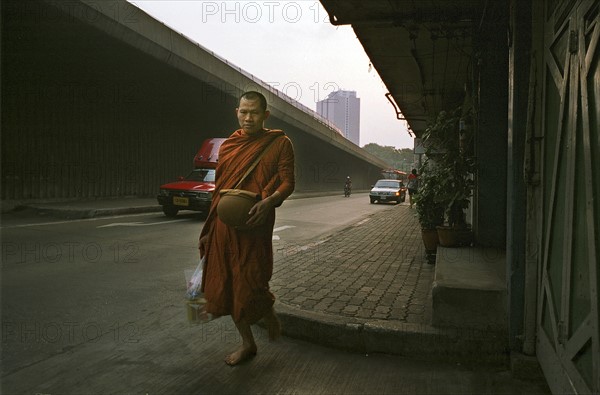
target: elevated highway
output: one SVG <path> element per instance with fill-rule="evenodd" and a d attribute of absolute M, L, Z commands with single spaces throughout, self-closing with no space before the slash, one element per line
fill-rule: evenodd
<path fill-rule="evenodd" d="M 239 95 L 246 90 L 259 90 L 267 95 L 272 115 L 266 127 L 283 129 L 293 141 L 297 158 L 297 190 L 303 192 L 341 190 L 345 176 L 351 175 L 356 189 L 366 189 L 375 181 L 386 164 L 347 140 L 330 124 L 312 111 L 146 14 L 124 0 L 102 1 L 14 0 L 2 2 L 2 200 L 50 200 L 128 196 L 150 196 L 155 194 L 159 185 L 191 170 L 193 156 L 203 139 L 210 137 L 225 137 L 237 128 L 234 111 Z"/>

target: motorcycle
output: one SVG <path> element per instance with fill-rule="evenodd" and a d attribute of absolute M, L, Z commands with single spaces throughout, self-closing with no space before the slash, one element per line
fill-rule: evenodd
<path fill-rule="evenodd" d="M 350 197 L 351 192 L 351 188 L 350 186 L 346 184 L 344 188 L 344 197 Z"/>

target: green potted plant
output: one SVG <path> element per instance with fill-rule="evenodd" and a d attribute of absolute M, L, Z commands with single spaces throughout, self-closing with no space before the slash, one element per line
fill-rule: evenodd
<path fill-rule="evenodd" d="M 428 160 L 435 162 L 435 166 L 430 166 L 434 171 L 437 184 L 435 190 L 435 201 L 444 207 L 445 224 L 439 224 L 437 228 L 440 245 L 449 247 L 470 244 L 472 240 L 472 231 L 466 220 L 465 211 L 469 206 L 474 186 L 474 182 L 472 177 L 474 169 L 474 160 L 471 155 L 472 129 L 472 109 L 460 107 L 450 112 L 440 111 L 435 121 L 426 130 L 423 135 L 425 150 Z"/>
<path fill-rule="evenodd" d="M 444 221 L 444 205 L 437 200 L 438 190 L 440 184 L 438 178 L 439 173 L 435 167 L 427 158 L 419 170 L 419 185 L 418 192 L 414 198 L 417 215 L 421 228 L 421 232 L 428 262 L 435 263 L 437 247 L 439 242 L 438 239 L 437 226 L 442 225 Z"/>

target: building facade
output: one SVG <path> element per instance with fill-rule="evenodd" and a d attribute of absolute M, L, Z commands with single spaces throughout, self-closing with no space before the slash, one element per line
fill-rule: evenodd
<path fill-rule="evenodd" d="M 552 392 L 556 394 L 600 394 L 600 388 L 600 272 L 598 263 L 600 254 L 600 122 L 600 8 L 598 0 L 526 0 L 427 2 L 399 1 L 321 0 L 333 25 L 351 25 L 412 131 L 419 137 L 427 127 L 427 120 L 467 104 L 477 109 L 473 143 L 476 166 L 472 204 L 476 245 L 468 248 L 472 258 L 477 248 L 495 249 L 506 257 L 490 265 L 507 286 L 504 320 L 508 326 L 507 343 L 513 369 L 518 369 L 519 354 L 536 357 Z M 466 298 L 457 300 L 457 311 L 466 312 Z M 486 259 L 470 259 L 477 264 L 493 261 Z"/>
<path fill-rule="evenodd" d="M 358 98 L 355 91 L 349 91 L 339 90 L 329 94 L 327 98 L 321 101 L 317 102 L 317 113 L 335 124 L 342 132 L 345 137 L 356 145 L 360 145 L 360 98 Z"/>

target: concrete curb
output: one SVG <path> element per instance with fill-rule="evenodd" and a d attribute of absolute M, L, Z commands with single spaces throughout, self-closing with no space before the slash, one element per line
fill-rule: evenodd
<path fill-rule="evenodd" d="M 398 355 L 423 360 L 432 359 L 450 361 L 468 365 L 508 366 L 510 362 L 509 353 L 505 346 L 504 333 L 491 333 L 485 328 L 462 328 L 455 327 L 439 328 L 425 325 L 386 320 L 360 320 L 350 317 L 342 317 L 307 311 L 277 301 L 275 307 L 285 336 L 305 340 L 325 346 L 361 353 L 381 353 Z"/>

